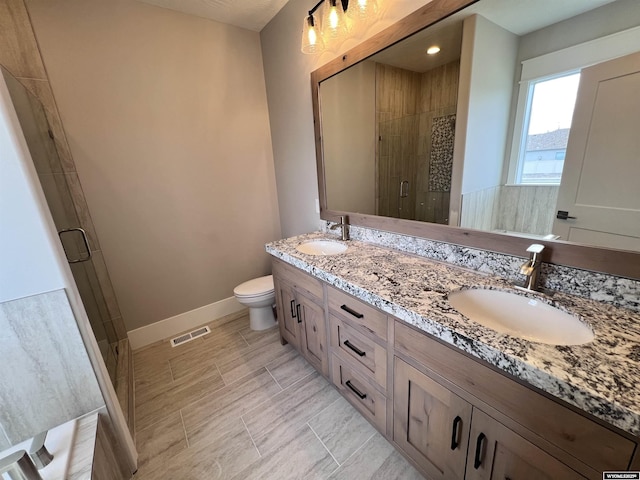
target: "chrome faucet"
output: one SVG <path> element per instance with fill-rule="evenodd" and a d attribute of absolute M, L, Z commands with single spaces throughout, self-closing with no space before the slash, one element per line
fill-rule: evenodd
<path fill-rule="evenodd" d="M 348 216 L 344 215 L 340 215 L 340 223 L 337 223 L 330 227 L 330 230 L 334 230 L 338 228 L 341 228 L 341 240 L 345 241 L 349 240 L 349 229 Z"/>
<path fill-rule="evenodd" d="M 538 290 L 539 277 L 542 261 L 541 254 L 545 247 L 540 244 L 533 244 L 528 247 L 526 251 L 530 253 L 530 259 L 522 265 L 519 270 L 520 274 L 526 275 L 526 279 L 523 288 L 527 290 L 534 291 Z"/>
<path fill-rule="evenodd" d="M 0 459 L 0 476 L 6 473 L 11 480 L 43 480 L 28 453 L 24 450 L 20 450 Z"/>

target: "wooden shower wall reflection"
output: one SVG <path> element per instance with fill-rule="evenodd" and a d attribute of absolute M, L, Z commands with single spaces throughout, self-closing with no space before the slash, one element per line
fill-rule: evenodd
<path fill-rule="evenodd" d="M 451 171 L 459 72 L 459 62 L 457 60 L 423 73 L 418 73 L 382 64 L 376 64 L 376 106 L 378 146 L 376 156 L 376 181 L 377 215 L 447 224 L 449 209 Z M 437 138 L 437 151 L 433 150 L 432 138 Z"/>

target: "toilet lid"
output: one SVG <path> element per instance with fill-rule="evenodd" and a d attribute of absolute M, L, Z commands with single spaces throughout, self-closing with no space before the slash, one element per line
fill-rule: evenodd
<path fill-rule="evenodd" d="M 274 290 L 273 275 L 269 275 L 247 281 L 235 287 L 234 292 L 235 296 L 244 296 L 244 297 L 261 295 L 273 292 Z"/>

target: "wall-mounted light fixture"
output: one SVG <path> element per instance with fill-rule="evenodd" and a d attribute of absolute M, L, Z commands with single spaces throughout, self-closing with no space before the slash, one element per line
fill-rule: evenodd
<path fill-rule="evenodd" d="M 301 47 L 302 53 L 311 54 L 322 52 L 327 44 L 331 44 L 346 37 L 356 23 L 361 23 L 373 17 L 378 12 L 377 0 L 351 0 L 351 6 L 349 0 L 320 0 L 308 13 L 304 20 Z M 323 10 L 321 15 L 315 13 L 323 5 Z"/>

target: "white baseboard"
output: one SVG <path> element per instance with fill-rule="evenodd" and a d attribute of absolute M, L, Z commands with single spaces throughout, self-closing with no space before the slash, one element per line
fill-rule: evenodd
<path fill-rule="evenodd" d="M 231 297 L 154 323 L 128 332 L 128 337 L 133 351 L 158 341 L 172 337 L 178 334 L 202 325 L 207 324 L 215 323 L 216 320 L 247 309 L 237 301 L 235 297 Z"/>

